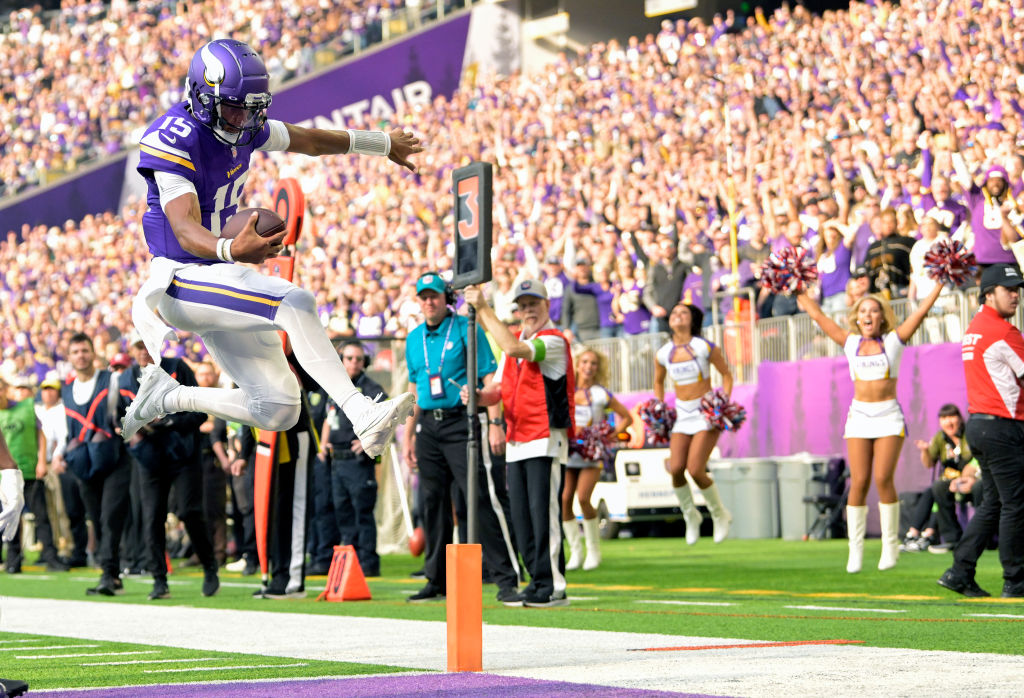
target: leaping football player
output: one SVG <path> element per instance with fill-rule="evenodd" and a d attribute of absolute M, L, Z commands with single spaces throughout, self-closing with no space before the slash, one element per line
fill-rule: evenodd
<path fill-rule="evenodd" d="M 305 128 L 265 117 L 271 102 L 268 73 L 261 57 L 242 41 L 219 39 L 205 44 L 193 57 L 187 75 L 185 100 L 158 117 L 141 136 L 139 171 L 148 184 L 148 208 L 143 217 L 143 230 L 152 258 L 149 277 L 133 303 L 133 321 L 150 353 L 158 357 L 163 340 L 174 335 L 168 325 L 199 335 L 219 367 L 239 386 L 235 389 L 181 386 L 155 363 L 143 369 L 139 390 L 123 421 L 122 437 L 127 440 L 151 420 L 179 411 L 198 411 L 272 431 L 285 431 L 297 422 L 300 411 L 300 387 L 287 363 L 277 331 L 287 332 L 297 361 L 347 414 L 367 455 L 378 456 L 393 437 L 396 426 L 412 413 L 414 398 L 409 392 L 377 404 L 361 394 L 353 385 L 317 317 L 313 294 L 283 279 L 271 277 L 235 262 L 260 263 L 281 251 L 285 231 L 264 239 L 255 232 L 255 213 L 234 240 L 218 237 L 223 225 L 238 208 L 253 151 L 283 151 L 313 155 L 356 153 L 382 157 L 415 172 L 410 156 L 423 151 L 418 139 L 400 128 L 387 132 Z"/>

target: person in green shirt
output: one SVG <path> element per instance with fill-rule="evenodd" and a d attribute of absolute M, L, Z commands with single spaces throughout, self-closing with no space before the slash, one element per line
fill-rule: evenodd
<path fill-rule="evenodd" d="M 0 378 L 0 428 L 11 456 L 26 484 L 28 509 L 35 514 L 37 538 L 44 546 L 39 560 L 54 568 L 61 567 L 54 545 L 47 515 L 45 485 L 42 479 L 47 472 L 45 437 L 39 426 L 31 396 L 16 402 L 11 399 L 13 390 L 4 380 Z M 13 535 L 7 532 L 4 537 L 8 540 L 8 551 L 5 570 L 9 573 L 20 573 L 23 559 L 20 518 L 16 521 L 10 521 L 4 528 L 14 527 Z"/>

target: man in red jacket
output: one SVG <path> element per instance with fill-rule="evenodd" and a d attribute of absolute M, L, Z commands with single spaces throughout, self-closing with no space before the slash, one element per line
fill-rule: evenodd
<path fill-rule="evenodd" d="M 962 342 L 969 415 L 965 435 L 981 469 L 984 496 L 954 552 L 954 563 L 937 582 L 942 586 L 970 597 L 986 597 L 990 595 L 975 582 L 976 563 L 994 533 L 999 535 L 999 555 L 1004 574 L 1003 598 L 1024 598 L 1024 340 L 1019 329 L 1009 322 L 1016 314 L 1024 279 L 1016 265 L 994 264 L 985 269 L 980 279 L 980 299 L 983 304 L 965 332 Z"/>
<path fill-rule="evenodd" d="M 477 309 L 477 318 L 503 351 L 493 382 L 478 393 L 482 407 L 503 402 L 507 427 L 506 457 L 508 469 L 508 486 L 513 525 L 531 581 L 523 593 L 525 607 L 550 607 L 568 605 L 564 573 L 565 565 L 561 536 L 561 492 L 569 441 L 573 437 L 574 377 L 569 343 L 550 320 L 549 302 L 544 284 L 536 280 L 526 280 L 517 285 L 514 291 L 522 330 L 517 338 L 498 318 L 478 287 L 466 288 L 465 300 Z"/>

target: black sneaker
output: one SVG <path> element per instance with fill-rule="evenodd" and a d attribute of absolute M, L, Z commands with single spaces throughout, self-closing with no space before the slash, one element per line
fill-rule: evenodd
<path fill-rule="evenodd" d="M 268 589 L 259 594 L 253 594 L 263 599 L 274 600 L 299 599 L 306 597 L 306 591 L 301 589 L 290 591 L 282 590 Z"/>
<path fill-rule="evenodd" d="M 523 605 L 527 607 L 538 608 L 547 608 L 567 606 L 570 604 L 569 599 L 564 595 L 559 597 L 553 596 L 546 598 L 526 595 L 523 601 Z"/>
<path fill-rule="evenodd" d="M 1004 582 L 1004 586 L 1002 592 L 1002 598 L 1024 598 L 1024 582 Z"/>
<path fill-rule="evenodd" d="M 28 692 L 29 685 L 23 681 L 14 679 L 0 678 L 0 696 L 6 696 L 12 698 L 24 695 Z"/>
<path fill-rule="evenodd" d="M 522 607 L 524 599 L 524 594 L 514 587 L 508 587 L 499 590 L 497 594 L 497 600 L 506 606 L 513 607 Z"/>
<path fill-rule="evenodd" d="M 422 567 L 421 569 L 416 571 L 409 574 L 409 577 L 413 578 L 417 578 L 421 579 L 426 577 L 425 571 Z"/>
<path fill-rule="evenodd" d="M 252 576 L 260 571 L 260 567 L 258 562 L 254 560 L 247 560 L 246 566 L 242 572 L 242 576 Z"/>
<path fill-rule="evenodd" d="M 70 567 L 65 563 L 56 555 L 53 555 L 48 557 L 40 557 L 39 563 L 45 565 L 46 571 L 51 572 L 66 572 L 70 570 Z"/>
<path fill-rule="evenodd" d="M 328 574 L 330 569 L 330 563 L 317 563 L 319 564 L 314 564 L 307 568 L 306 572 L 306 576 L 324 576 Z M 367 576 L 364 570 L 364 576 Z"/>
<path fill-rule="evenodd" d="M 442 601 L 446 600 L 445 592 L 432 584 L 427 584 L 425 587 L 415 594 L 407 598 L 407 602 L 416 603 Z"/>
<path fill-rule="evenodd" d="M 107 574 L 103 574 L 98 585 L 86 591 L 87 595 L 96 595 L 111 596 L 120 595 L 124 593 L 123 583 L 119 578 L 113 577 Z"/>
<path fill-rule="evenodd" d="M 166 580 L 154 580 L 153 588 L 148 596 L 148 600 L 161 600 L 170 598 L 170 591 Z"/>
<path fill-rule="evenodd" d="M 216 567 L 204 569 L 204 578 L 202 586 L 202 595 L 205 597 L 210 597 L 217 593 L 220 586 L 219 578 Z"/>
<path fill-rule="evenodd" d="M 952 568 L 945 572 L 937 581 L 939 585 L 950 590 L 971 598 L 977 598 L 990 597 L 991 594 L 978 586 L 974 579 L 965 580 L 954 572 Z"/>

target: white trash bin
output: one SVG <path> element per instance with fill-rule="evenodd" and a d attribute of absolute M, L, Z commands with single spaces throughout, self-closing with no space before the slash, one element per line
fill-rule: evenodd
<path fill-rule="evenodd" d="M 779 506 L 777 468 L 773 460 L 758 458 L 739 458 L 735 459 L 714 459 L 708 462 L 709 473 L 718 486 L 724 504 L 733 516 L 729 537 L 741 539 L 779 538 Z"/>
<path fill-rule="evenodd" d="M 804 497 L 812 497 L 826 494 L 827 483 L 823 480 L 827 473 L 828 463 L 834 456 L 813 455 L 806 452 L 785 456 L 776 456 L 773 460 L 777 463 L 779 506 L 782 539 L 787 540 L 802 540 L 817 518 L 818 511 L 814 505 L 804 502 Z"/>

